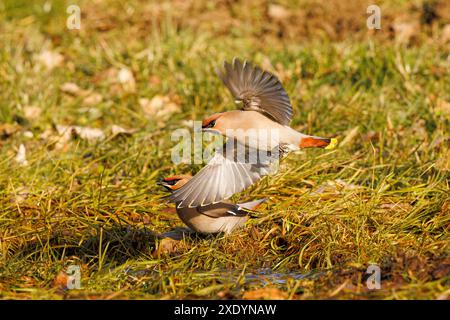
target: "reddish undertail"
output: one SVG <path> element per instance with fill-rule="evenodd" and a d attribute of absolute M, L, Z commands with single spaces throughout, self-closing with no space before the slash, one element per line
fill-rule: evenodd
<path fill-rule="evenodd" d="M 338 140 L 334 139 L 315 137 L 306 137 L 301 139 L 299 146 L 301 148 L 320 148 L 331 149 L 335 147 Z"/>

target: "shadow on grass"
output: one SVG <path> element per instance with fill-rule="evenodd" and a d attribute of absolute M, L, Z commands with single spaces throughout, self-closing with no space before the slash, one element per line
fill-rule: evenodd
<path fill-rule="evenodd" d="M 178 227 L 164 233 L 158 233 L 147 228 L 140 227 L 129 225 L 114 224 L 107 227 L 102 227 L 94 230 L 91 235 L 81 234 L 73 234 L 69 232 L 59 230 L 46 240 L 40 239 L 30 242 L 15 252 L 23 257 L 31 258 L 37 255 L 50 254 L 54 259 L 75 258 L 80 260 L 84 263 L 93 264 L 97 264 L 101 261 L 101 265 L 110 264 L 121 264 L 132 258 L 154 256 L 154 254 L 159 242 L 164 239 L 169 239 L 175 242 L 188 238 L 194 240 L 212 236 L 198 234 L 187 228 Z"/>

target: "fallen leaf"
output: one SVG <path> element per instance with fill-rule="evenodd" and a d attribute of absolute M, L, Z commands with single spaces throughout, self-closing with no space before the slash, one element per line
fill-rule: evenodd
<path fill-rule="evenodd" d="M 174 113 L 182 112 L 180 106 L 174 102 L 167 96 L 156 95 L 150 100 L 146 98 L 139 99 L 139 103 L 142 109 L 146 115 L 150 118 L 157 118 L 166 119 Z"/>
<path fill-rule="evenodd" d="M 443 29 L 442 32 L 441 37 L 441 41 L 445 44 L 449 42 L 450 42 L 450 24 L 446 24 Z"/>
<path fill-rule="evenodd" d="M 131 92 L 129 93 L 135 92 L 136 88 L 136 85 L 134 77 L 132 72 L 127 68 L 121 68 L 118 73 L 117 75 L 117 79 L 118 81 L 122 86 L 125 92 Z"/>
<path fill-rule="evenodd" d="M 81 89 L 78 85 L 74 83 L 68 82 L 69 83 L 65 83 L 60 86 L 60 90 L 66 93 L 73 95 L 83 95 L 85 94 L 85 90 Z"/>
<path fill-rule="evenodd" d="M 37 60 L 49 70 L 50 70 L 58 66 L 63 62 L 64 58 L 62 55 L 56 52 L 48 50 L 44 50 L 38 55 Z"/>
<path fill-rule="evenodd" d="M 90 141 L 98 140 L 102 140 L 106 137 L 102 130 L 95 128 L 84 127 L 78 126 L 74 126 L 56 125 L 56 128 L 58 132 L 61 136 L 69 136 L 73 135 L 78 136 L 82 139 Z"/>
<path fill-rule="evenodd" d="M 96 105 L 103 101 L 103 97 L 101 94 L 97 93 L 89 93 L 83 100 L 83 104 L 90 106 Z"/>
<path fill-rule="evenodd" d="M 265 287 L 267 288 L 262 288 L 249 291 L 246 291 L 243 295 L 243 299 L 250 300 L 284 300 L 288 297 L 286 293 L 276 288 L 275 288 Z"/>
<path fill-rule="evenodd" d="M 34 106 L 27 106 L 23 108 L 25 118 L 29 119 L 27 120 L 32 120 L 36 119 L 41 115 L 42 111 L 42 109 L 38 107 Z"/>
<path fill-rule="evenodd" d="M 112 125 L 111 128 L 111 132 L 113 136 L 120 135 L 132 135 L 137 130 L 128 130 L 121 127 L 117 125 Z"/>
<path fill-rule="evenodd" d="M 289 10 L 288 10 L 284 7 L 280 5 L 274 4 L 270 4 L 268 8 L 268 16 L 273 19 L 276 20 L 283 20 L 289 18 L 290 14 Z"/>
<path fill-rule="evenodd" d="M 22 166 L 26 166 L 28 163 L 26 159 L 26 150 L 24 145 L 22 144 L 20 144 L 17 154 L 15 158 L 15 160 L 18 164 Z"/>
<path fill-rule="evenodd" d="M 394 22 L 393 27 L 395 34 L 395 40 L 397 43 L 401 43 L 406 44 L 410 43 L 412 39 L 418 35 L 420 27 L 417 23 L 401 22 L 399 23 L 395 23 Z"/>
<path fill-rule="evenodd" d="M 19 131 L 20 127 L 17 125 L 10 124 L 8 123 L 3 123 L 5 124 L 0 124 L 0 138 L 2 139 L 6 139 L 8 138 L 18 131 Z"/>
<path fill-rule="evenodd" d="M 160 240 L 158 245 L 156 249 L 152 254 L 152 256 L 156 257 L 161 255 L 162 254 L 168 254 L 176 251 L 177 250 L 177 246 L 180 242 L 171 238 L 164 238 Z"/>
<path fill-rule="evenodd" d="M 69 277 L 66 272 L 62 271 L 60 271 L 57 275 L 53 281 L 53 287 L 54 287 L 65 290 L 67 289 L 67 284 L 69 280 Z"/>
<path fill-rule="evenodd" d="M 29 131 L 25 131 L 23 134 L 23 136 L 30 139 L 34 137 L 34 136 L 33 132 Z"/>

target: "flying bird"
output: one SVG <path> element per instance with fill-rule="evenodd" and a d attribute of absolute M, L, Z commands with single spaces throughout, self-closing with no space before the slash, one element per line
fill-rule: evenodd
<path fill-rule="evenodd" d="M 188 227 L 197 232 L 202 233 L 216 233 L 223 232 L 228 234 L 238 228 L 242 227 L 248 219 L 250 214 L 266 199 L 253 201 L 239 204 L 235 204 L 229 201 L 224 201 L 204 206 L 196 207 L 175 208 L 179 217 Z M 189 175 L 175 175 L 163 179 L 158 183 L 171 192 L 177 190 L 187 183 L 192 177 Z"/>
<path fill-rule="evenodd" d="M 231 111 L 213 114 L 202 121 L 202 130 L 222 135 L 228 139 L 222 150 L 218 150 L 208 164 L 203 168 L 188 182 L 173 192 L 169 198 L 171 202 L 177 203 L 177 208 L 202 206 L 213 204 L 228 198 L 253 184 L 264 176 L 274 172 L 273 164 L 289 151 L 307 148 L 320 148 L 331 149 L 337 143 L 336 139 L 332 139 L 308 135 L 298 132 L 289 126 L 293 116 L 293 109 L 289 98 L 279 79 L 274 75 L 246 61 L 242 62 L 236 58 L 230 63 L 224 61 L 224 68 L 217 71 L 218 76 L 231 93 L 240 109 Z"/>

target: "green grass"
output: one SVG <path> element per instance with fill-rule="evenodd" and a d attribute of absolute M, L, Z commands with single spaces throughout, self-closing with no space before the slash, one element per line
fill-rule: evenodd
<path fill-rule="evenodd" d="M 363 28 L 343 39 L 324 36 L 322 32 L 295 35 L 285 26 L 285 36 L 279 37 L 277 21 L 259 22 L 266 9 L 252 1 L 225 6 L 202 1 L 188 8 L 192 15 L 183 14 L 175 4 L 148 4 L 135 0 L 126 5 L 106 2 L 91 4 L 81 1 L 82 31 L 68 31 L 65 27 L 65 1 L 56 1 L 47 13 L 39 0 L 31 7 L 24 1 L 7 1 L 0 6 L 0 206 L 0 298 L 240 298 L 255 288 L 276 287 L 288 298 L 425 299 L 448 298 L 449 274 L 449 114 L 450 84 L 448 47 L 431 34 L 433 28 L 424 26 L 418 41 L 409 45 L 398 44 L 389 38 L 387 28 L 372 36 Z M 311 150 L 284 159 L 280 171 L 236 196 L 235 200 L 269 198 L 246 227 L 229 236 L 193 236 L 176 243 L 174 250 L 164 250 L 165 242 L 155 236 L 183 225 L 163 198 L 165 192 L 155 184 L 160 177 L 176 173 L 196 172 L 201 166 L 171 164 L 171 131 L 184 125 L 184 120 L 199 120 L 212 113 L 235 108 L 232 99 L 213 71 L 216 66 L 236 55 L 277 72 L 291 98 L 295 114 L 292 126 L 305 133 L 338 138 L 341 143 L 336 150 Z M 107 139 L 93 143 L 76 137 L 57 145 L 56 124 L 96 127 L 104 131 Z M 152 99 L 156 95 L 168 96 L 181 110 L 165 119 L 146 115 L 138 102 L 142 98 Z M 82 289 L 62 291 L 53 281 L 71 264 L 81 265 Z M 69 95 L 59 88 L 68 81 L 102 96 L 101 102 L 85 103 L 83 95 Z M 365 270 L 371 262 L 381 266 L 382 290 L 367 290 Z M 62 54 L 64 62 L 48 71 L 37 58 L 43 49 Z M 137 89 L 126 91 L 113 73 L 126 66 L 133 73 Z M 28 164 L 22 167 L 14 160 L 20 144 L 26 146 Z M 110 134 L 111 125 L 137 130 L 131 136 L 114 136 Z M 383 2 L 383 8 L 405 9 L 406 2 Z M 37 117 L 26 116 L 26 106 L 36 106 L 43 112 Z M 436 27 L 439 31 L 446 20 L 438 20 Z M 295 7 L 295 2 L 284 1 L 287 8 Z"/>

